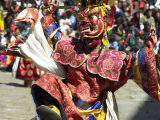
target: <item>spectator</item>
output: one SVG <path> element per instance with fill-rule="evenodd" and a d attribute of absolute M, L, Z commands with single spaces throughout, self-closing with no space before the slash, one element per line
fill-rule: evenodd
<path fill-rule="evenodd" d="M 139 31 L 134 25 L 132 21 L 130 21 L 128 22 L 128 26 L 132 31 L 133 36 L 136 32 L 140 32 Z"/>
<path fill-rule="evenodd" d="M 152 16 L 155 17 L 157 12 L 160 12 L 159 8 L 155 6 L 154 5 L 154 9 L 152 11 Z"/>
<path fill-rule="evenodd" d="M 134 52 L 136 52 L 140 49 L 143 48 L 143 40 L 141 40 L 140 35 L 140 33 L 138 32 L 135 33 L 135 38 L 136 44 L 135 45 Z"/>
<path fill-rule="evenodd" d="M 35 0 L 36 4 L 38 8 L 42 5 L 42 1 L 40 0 Z"/>
<path fill-rule="evenodd" d="M 14 18 L 13 14 L 9 13 L 8 13 L 4 19 L 5 29 L 7 29 L 11 27 L 12 22 Z"/>
<path fill-rule="evenodd" d="M 7 43 L 8 35 L 6 33 L 3 38 L 1 40 L 1 46 L 3 50 L 7 47 Z"/>
<path fill-rule="evenodd" d="M 115 39 L 115 37 L 112 33 L 111 37 L 110 35 L 108 39 L 109 39 L 110 50 L 111 49 L 118 50 L 118 43 Z"/>
<path fill-rule="evenodd" d="M 155 18 L 154 16 L 155 20 L 155 24 L 156 30 L 157 39 L 159 39 L 160 35 L 160 12 L 158 10 L 155 14 Z"/>
<path fill-rule="evenodd" d="M 142 30 L 144 27 L 143 23 L 146 21 L 148 21 L 151 26 L 153 24 L 155 27 L 155 21 L 153 17 L 152 16 L 152 10 L 148 9 L 146 12 L 146 16 L 144 16 L 141 18 L 140 19 L 140 29 Z"/>
<path fill-rule="evenodd" d="M 148 9 L 150 9 L 150 5 L 148 0 L 146 0 L 145 4 L 146 8 L 145 10 Z"/>
<path fill-rule="evenodd" d="M 144 41 L 141 39 L 141 34 L 138 32 L 136 32 L 135 35 L 135 39 L 142 43 L 142 45 Z"/>
<path fill-rule="evenodd" d="M 119 19 L 117 19 L 115 23 L 116 25 L 117 26 L 113 27 L 112 32 L 111 34 L 116 36 L 123 37 L 123 29 L 122 24 L 123 26 L 123 20 Z"/>
<path fill-rule="evenodd" d="M 139 5 L 140 17 L 141 19 L 144 15 L 144 13 L 146 8 L 145 7 L 145 2 L 143 0 L 139 0 Z"/>
<path fill-rule="evenodd" d="M 133 20 L 133 24 L 136 28 L 140 29 L 140 23 L 139 25 L 140 16 L 140 12 L 135 12 L 133 16 L 132 22 Z"/>
<path fill-rule="evenodd" d="M 30 0 L 26 0 L 25 4 L 24 2 L 24 7 L 27 8 L 31 8 L 32 6 L 32 4 L 28 1 Z"/>
<path fill-rule="evenodd" d="M 122 15 L 122 11 L 118 6 L 118 1 L 115 1 L 115 6 L 114 4 L 115 8 L 115 15 L 116 17 L 115 18 L 117 19 L 121 17 Z"/>
<path fill-rule="evenodd" d="M 68 17 L 68 18 L 70 21 L 70 31 L 74 30 L 76 23 L 76 19 L 72 14 L 73 10 L 71 9 L 67 10 L 66 9 L 66 13 Z"/>
<path fill-rule="evenodd" d="M 9 35 L 9 43 L 15 40 L 16 40 L 15 35 L 14 37 L 13 32 L 10 28 L 8 31 Z"/>
<path fill-rule="evenodd" d="M 123 28 L 126 28 L 128 25 L 128 20 L 126 16 L 125 15 L 124 13 L 121 18 L 123 21 Z"/>
<path fill-rule="evenodd" d="M 21 0 L 16 0 L 16 4 L 19 6 L 21 6 L 22 5 Z"/>
<path fill-rule="evenodd" d="M 144 29 L 139 32 L 142 34 L 144 34 L 145 37 L 149 37 L 148 36 L 150 32 L 150 27 L 149 22 L 145 21 L 147 22 L 144 22 L 143 26 L 144 24 Z"/>
<path fill-rule="evenodd" d="M 32 8 L 37 8 L 36 2 L 33 2 L 32 4 Z"/>
<path fill-rule="evenodd" d="M 139 10 L 139 0 L 134 0 L 134 8 L 135 12 L 138 12 Z"/>
<path fill-rule="evenodd" d="M 128 54 L 132 53 L 135 49 L 135 46 L 136 42 L 135 38 L 132 33 L 132 30 L 130 28 L 126 28 L 125 31 L 126 34 L 125 35 L 124 48 L 124 49 Z"/>
<path fill-rule="evenodd" d="M 132 17 L 133 13 L 133 5 L 131 1 L 132 0 L 123 0 L 123 11 L 128 19 L 130 19 Z"/>
<path fill-rule="evenodd" d="M 59 22 L 60 26 L 60 30 L 64 33 L 62 34 L 66 35 L 70 34 L 70 29 L 69 25 L 71 24 L 69 19 L 68 19 L 66 14 L 65 13 L 62 17 L 62 20 L 61 18 Z"/>
<path fill-rule="evenodd" d="M 20 6 L 16 4 L 16 1 L 12 1 L 12 4 L 11 5 L 8 9 L 8 14 L 16 16 L 20 11 Z"/>

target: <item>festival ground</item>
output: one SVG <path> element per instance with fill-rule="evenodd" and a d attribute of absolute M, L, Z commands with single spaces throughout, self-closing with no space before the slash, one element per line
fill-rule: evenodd
<path fill-rule="evenodd" d="M 15 79 L 12 78 L 10 72 L 4 72 L 0 71 L 0 120 L 29 120 L 34 117 L 35 117 L 34 105 L 30 94 L 30 88 L 24 87 L 23 85 L 23 81 Z M 145 93 L 131 80 L 129 80 L 127 84 L 116 92 L 116 96 L 118 104 L 120 117 L 120 120 L 160 120 L 160 113 L 159 115 L 160 108 L 160 104 L 154 101 Z"/>

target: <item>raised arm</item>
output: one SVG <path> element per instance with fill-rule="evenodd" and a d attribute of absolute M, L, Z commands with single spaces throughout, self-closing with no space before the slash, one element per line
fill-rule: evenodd
<path fill-rule="evenodd" d="M 160 95 L 158 94 L 160 91 L 159 87 L 160 81 L 159 69 L 158 62 L 155 56 L 154 49 L 153 51 L 153 46 L 151 41 L 147 41 L 146 43 L 146 47 L 143 47 L 145 48 L 139 50 L 137 53 L 133 53 L 132 55 L 127 56 L 127 59 L 125 60 L 126 68 L 126 73 L 128 77 L 132 76 L 133 81 L 143 90 L 150 96 L 155 100 L 158 102 L 160 102 Z"/>

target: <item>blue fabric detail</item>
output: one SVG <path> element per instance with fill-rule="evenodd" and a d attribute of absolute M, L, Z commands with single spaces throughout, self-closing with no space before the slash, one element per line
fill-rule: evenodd
<path fill-rule="evenodd" d="M 133 53 L 132 61 L 135 61 L 136 57 L 136 53 Z"/>
<path fill-rule="evenodd" d="M 144 84 L 148 82 L 147 81 L 146 75 L 144 77 L 143 74 L 148 74 L 147 73 L 146 68 L 147 70 L 145 60 L 145 48 L 142 49 L 140 49 L 140 51 L 138 53 L 138 64 L 141 75 L 142 83 L 143 90 L 148 94 L 149 94 L 148 88 L 146 88 L 145 89 Z"/>
<path fill-rule="evenodd" d="M 78 98 L 73 97 L 73 99 L 72 99 L 75 105 L 76 107 L 78 103 Z"/>
<path fill-rule="evenodd" d="M 90 119 L 88 120 L 96 120 L 96 119 L 93 114 L 89 114 L 87 117 Z"/>
<path fill-rule="evenodd" d="M 6 55 L 4 55 L 3 58 L 4 62 L 6 59 Z"/>
<path fill-rule="evenodd" d="M 95 103 L 97 104 L 92 105 L 88 103 L 86 103 L 86 102 L 74 97 L 72 98 L 74 99 L 72 99 L 75 105 L 76 106 L 80 108 L 85 110 L 90 109 L 99 109 L 100 111 L 102 104 L 103 103 L 99 102 Z"/>
<path fill-rule="evenodd" d="M 58 30 L 55 35 L 56 40 L 61 32 L 59 29 Z"/>
<path fill-rule="evenodd" d="M 101 109 L 102 102 L 101 104 L 101 102 L 97 102 L 95 105 L 91 105 L 91 109 Z"/>
<path fill-rule="evenodd" d="M 51 23 L 49 27 L 47 27 L 44 31 L 45 36 L 48 37 L 59 27 L 56 23 L 52 22 L 54 23 Z M 59 38 L 58 37 L 61 31 L 60 32 L 59 28 L 55 35 L 55 38 Z"/>

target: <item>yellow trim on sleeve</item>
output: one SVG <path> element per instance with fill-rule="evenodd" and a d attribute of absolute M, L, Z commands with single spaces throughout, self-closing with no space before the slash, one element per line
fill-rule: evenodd
<path fill-rule="evenodd" d="M 142 81 L 140 72 L 138 66 L 138 52 L 140 51 L 137 51 L 135 61 L 133 68 L 133 81 L 142 89 L 143 89 L 142 86 Z"/>
<path fill-rule="evenodd" d="M 104 112 L 100 112 L 102 111 L 98 109 L 86 110 L 82 109 L 78 107 L 77 108 L 81 116 L 88 116 L 90 114 L 95 115 L 93 116 L 97 119 L 95 120 L 105 120 L 106 114 Z"/>
<path fill-rule="evenodd" d="M 158 89 L 158 97 L 160 101 L 160 71 L 159 60 L 158 53 L 156 56 L 156 63 L 157 75 Z"/>
<path fill-rule="evenodd" d="M 59 110 L 56 106 L 52 105 L 50 105 L 50 108 L 55 111 L 61 116 L 61 114 Z"/>

